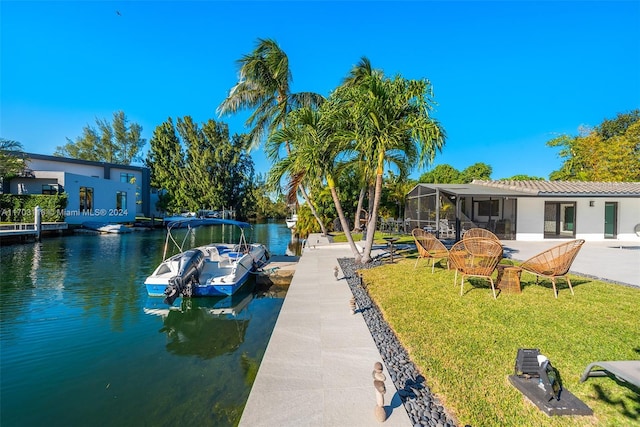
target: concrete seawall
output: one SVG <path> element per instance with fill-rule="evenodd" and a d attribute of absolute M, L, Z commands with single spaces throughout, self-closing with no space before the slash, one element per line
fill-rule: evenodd
<path fill-rule="evenodd" d="M 240 426 L 248 427 L 263 426 L 348 426 L 352 427 L 378 425 L 374 413 L 376 398 L 372 375 L 374 363 L 383 361 L 361 314 L 350 314 L 350 300 L 353 296 L 340 270 L 336 279 L 334 272 L 338 258 L 353 257 L 347 244 L 329 244 L 327 239 L 319 235 L 312 235 L 314 244 L 306 247 L 295 268 L 295 272 L 241 419 Z M 411 423 L 385 367 L 386 382 L 385 408 L 388 418 L 383 425 L 409 427 Z"/>

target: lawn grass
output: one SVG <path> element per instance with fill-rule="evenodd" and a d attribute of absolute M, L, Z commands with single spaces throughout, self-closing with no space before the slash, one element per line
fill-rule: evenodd
<path fill-rule="evenodd" d="M 397 245 L 402 244 L 414 244 L 414 239 L 410 234 L 409 236 L 402 234 L 394 234 L 384 233 L 376 231 L 374 235 L 374 244 L 384 244 L 388 243 L 383 239 L 386 237 L 395 237 L 399 239 L 395 244 Z M 332 236 L 333 242 L 338 243 L 343 243 L 348 242 L 344 233 L 328 233 Z M 362 241 L 362 233 L 352 233 L 352 237 L 355 242 Z"/>
<path fill-rule="evenodd" d="M 481 279 L 465 280 L 465 294 L 460 297 L 460 285 L 454 286 L 454 272 L 441 267 L 432 274 L 429 261 L 421 260 L 414 270 L 415 253 L 405 253 L 405 257 L 395 263 L 361 271 L 368 291 L 431 388 L 461 425 L 488 426 L 619 426 L 640 425 L 640 396 L 637 389 L 619 384 L 611 378 L 592 378 L 583 383 L 579 382 L 580 375 L 589 363 L 600 360 L 627 360 L 640 358 L 640 289 L 603 282 L 584 277 L 570 276 L 575 292 L 573 297 L 563 280 L 559 280 L 559 298 L 555 299 L 549 280 L 536 284 L 535 276 L 523 272 L 521 294 L 501 294 L 494 300 L 489 283 Z M 563 386 L 593 409 L 594 417 L 549 417 L 525 400 L 522 394 L 509 383 L 507 376 L 513 373 L 517 348 L 539 348 L 559 371 Z"/>

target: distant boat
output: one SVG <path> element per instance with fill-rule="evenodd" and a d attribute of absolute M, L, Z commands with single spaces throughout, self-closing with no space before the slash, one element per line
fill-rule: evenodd
<path fill-rule="evenodd" d="M 115 223 L 101 222 L 95 222 L 90 221 L 86 222 L 82 222 L 82 227 L 92 230 L 98 231 L 104 233 L 109 233 L 120 234 L 127 233 L 131 232 L 131 229 L 122 224 Z"/>
<path fill-rule="evenodd" d="M 181 252 L 168 258 L 164 258 L 169 242 L 177 242 L 171 234 L 172 228 L 179 228 L 182 224 L 178 221 L 169 224 L 163 257 L 163 261 L 145 281 L 146 290 L 149 296 L 164 296 L 167 303 L 171 305 L 179 296 L 192 297 L 233 295 L 246 281 L 249 274 L 266 264 L 269 254 L 265 246 L 257 243 L 251 244 L 247 243 L 244 233 L 244 228 L 249 228 L 250 224 L 233 220 L 217 219 L 207 219 L 208 224 L 225 224 L 238 226 L 242 232 L 238 244 L 213 243 Z"/>
<path fill-rule="evenodd" d="M 292 216 L 285 219 L 286 223 L 286 224 L 289 229 L 291 229 L 295 227 L 298 219 L 298 215 L 296 214 L 292 214 Z"/>

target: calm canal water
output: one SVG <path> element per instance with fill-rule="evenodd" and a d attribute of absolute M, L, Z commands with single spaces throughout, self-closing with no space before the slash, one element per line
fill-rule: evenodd
<path fill-rule="evenodd" d="M 213 298 L 186 300 L 170 311 L 160 298 L 148 298 L 142 282 L 161 261 L 165 235 L 161 230 L 117 235 L 78 235 L 44 239 L 40 242 L 0 247 L 0 426 L 153 426 L 186 425 L 232 426 L 238 423 L 283 301 L 285 290 L 260 287 L 250 280 L 233 298 Z M 256 224 L 251 240 L 267 244 L 272 254 L 285 254 L 292 235 L 284 224 Z M 188 244 L 203 244 L 220 240 L 235 241 L 238 235 L 229 227 L 211 226 L 198 228 Z"/>

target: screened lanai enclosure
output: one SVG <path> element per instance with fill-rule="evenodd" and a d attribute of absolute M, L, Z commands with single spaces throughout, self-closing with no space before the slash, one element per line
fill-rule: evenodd
<path fill-rule="evenodd" d="M 420 228 L 435 234 L 441 239 L 448 240 L 459 240 L 467 229 L 479 227 L 487 229 L 497 235 L 500 239 L 509 240 L 515 239 L 516 229 L 516 221 L 517 195 L 522 195 L 521 192 L 511 192 L 507 190 L 480 185 L 468 184 L 418 184 L 409 193 L 406 200 L 405 221 L 409 230 Z"/>

